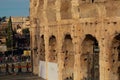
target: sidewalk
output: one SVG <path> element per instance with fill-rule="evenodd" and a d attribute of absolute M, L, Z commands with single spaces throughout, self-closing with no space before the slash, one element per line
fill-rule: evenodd
<path fill-rule="evenodd" d="M 39 78 L 39 77 L 34 75 L 31 73 L 20 73 L 22 74 L 12 75 L 14 74 L 8 75 L 0 75 L 0 80 L 45 80 L 41 78 Z"/>

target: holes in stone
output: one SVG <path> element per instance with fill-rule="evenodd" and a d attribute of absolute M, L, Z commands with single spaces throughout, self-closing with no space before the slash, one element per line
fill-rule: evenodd
<path fill-rule="evenodd" d="M 109 71 L 110 71 L 109 67 L 108 70 Z"/>
<path fill-rule="evenodd" d="M 116 47 L 113 48 L 116 49 Z"/>
<path fill-rule="evenodd" d="M 99 23 L 96 21 L 95 24 L 96 25 Z"/>
<path fill-rule="evenodd" d="M 70 77 L 65 77 L 67 78 L 63 80 L 73 80 L 73 77 L 71 75 Z"/>
<path fill-rule="evenodd" d="M 118 54 L 118 61 L 120 61 L 120 51 Z"/>
<path fill-rule="evenodd" d="M 113 22 L 114 25 L 118 24 L 116 23 L 118 22 Z"/>
<path fill-rule="evenodd" d="M 56 50 L 53 50 L 53 52 L 56 52 Z"/>
<path fill-rule="evenodd" d="M 84 61 L 87 61 L 87 58 L 85 58 Z"/>
<path fill-rule="evenodd" d="M 65 57 L 65 60 L 69 59 L 67 58 L 69 57 Z"/>
<path fill-rule="evenodd" d="M 116 60 L 113 60 L 113 64 L 115 61 Z"/>
<path fill-rule="evenodd" d="M 94 23 L 90 22 L 90 26 L 91 25 Z"/>
<path fill-rule="evenodd" d="M 104 38 L 101 39 L 104 40 Z"/>
<path fill-rule="evenodd" d="M 110 22 L 107 22 L 107 24 L 110 24 Z"/>
<path fill-rule="evenodd" d="M 87 23 L 89 22 L 85 22 L 85 25 L 89 24 Z"/>
<path fill-rule="evenodd" d="M 34 2 L 34 7 L 38 6 L 37 5 L 37 2 Z"/>
<path fill-rule="evenodd" d="M 92 3 L 94 3 L 94 0 L 92 0 Z"/>
<path fill-rule="evenodd" d="M 105 29 L 105 33 L 107 30 L 108 29 Z"/>

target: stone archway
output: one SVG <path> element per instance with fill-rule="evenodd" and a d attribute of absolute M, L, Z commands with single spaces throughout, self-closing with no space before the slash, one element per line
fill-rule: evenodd
<path fill-rule="evenodd" d="M 99 74 L 100 76 L 99 71 L 99 48 L 98 43 L 96 39 L 96 38 L 91 35 L 88 34 L 88 36 L 87 34 L 83 42 L 82 43 L 82 52 L 80 60 L 81 64 L 80 64 L 83 76 L 83 80 L 99 80 Z"/>
<path fill-rule="evenodd" d="M 74 52 L 72 51 L 74 51 L 73 47 L 74 49 L 73 45 L 74 47 L 72 40 L 71 35 L 67 34 L 64 39 L 64 40 L 62 48 L 63 53 L 62 56 L 64 60 L 63 59 L 64 62 L 63 69 L 62 73 L 63 71 L 63 75 L 61 76 L 63 76 L 63 80 L 73 80 L 74 78 L 73 79 L 74 73 Z"/>
<path fill-rule="evenodd" d="M 55 36 L 53 34 L 51 37 L 50 35 L 49 42 L 49 49 L 48 47 L 49 52 L 48 57 L 47 67 L 48 73 L 47 71 L 48 75 L 48 80 L 59 80 L 58 77 L 58 69 L 57 56 L 57 41 Z"/>
<path fill-rule="evenodd" d="M 53 62 L 57 63 L 57 49 L 56 51 L 57 47 L 57 44 L 56 37 L 52 35 L 49 39 L 49 62 Z"/>
<path fill-rule="evenodd" d="M 111 52 L 109 59 L 110 57 L 110 67 L 111 73 L 110 77 L 111 75 L 111 80 L 120 80 L 120 34 L 119 34 L 115 36 L 112 41 L 111 50 L 110 48 Z"/>

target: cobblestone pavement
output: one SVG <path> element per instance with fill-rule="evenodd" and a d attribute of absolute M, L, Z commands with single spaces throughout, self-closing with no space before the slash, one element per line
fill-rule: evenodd
<path fill-rule="evenodd" d="M 13 75 L 15 74 L 5 75 L 0 75 L 0 80 L 43 80 L 45 79 L 39 78 L 39 77 L 34 75 L 30 73 L 20 73 L 22 74 Z"/>

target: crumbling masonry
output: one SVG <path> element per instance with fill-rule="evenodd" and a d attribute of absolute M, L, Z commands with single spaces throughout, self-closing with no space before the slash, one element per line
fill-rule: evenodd
<path fill-rule="evenodd" d="M 39 61 L 45 61 L 46 65 L 46 79 L 49 80 L 48 65 L 49 62 L 54 63 L 56 63 L 58 67 L 58 80 L 120 80 L 120 0 L 30 0 L 30 12 L 31 26 L 30 30 L 31 34 L 31 48 L 33 55 L 33 70 L 34 74 L 39 74 Z"/>

